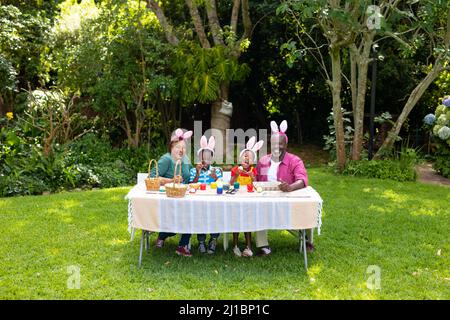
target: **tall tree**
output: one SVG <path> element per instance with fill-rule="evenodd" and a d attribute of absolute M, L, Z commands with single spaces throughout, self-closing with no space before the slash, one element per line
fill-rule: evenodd
<path fill-rule="evenodd" d="M 399 42 L 405 52 L 416 46 L 417 41 L 426 34 L 429 40 L 429 48 L 433 51 L 437 52 L 434 65 L 413 91 L 395 125 L 378 154 L 392 145 L 409 113 L 425 90 L 448 65 L 448 35 L 445 31 L 448 27 L 448 21 L 441 17 L 450 13 L 449 1 L 433 1 L 429 0 L 415 1 L 387 0 L 374 1 L 373 5 L 359 0 L 342 1 L 336 0 L 284 0 L 277 12 L 287 13 L 291 17 L 290 21 L 297 25 L 296 39 L 299 43 L 293 42 L 283 47 L 295 52 L 309 52 L 317 62 L 333 92 L 333 108 L 336 130 L 336 143 L 338 166 L 341 170 L 345 164 L 345 153 L 342 152 L 344 144 L 341 134 L 341 111 L 337 108 L 342 104 L 340 95 L 342 76 L 348 83 L 351 91 L 354 127 L 354 135 L 351 156 L 352 160 L 360 160 L 363 147 L 364 112 L 367 89 L 367 78 L 373 45 L 387 38 L 393 38 Z M 350 80 L 343 71 L 341 57 L 346 51 L 349 59 L 350 71 Z M 331 62 L 331 73 L 322 53 L 324 47 L 328 48 L 329 58 Z M 317 26 L 319 26 L 322 39 L 316 40 Z M 303 55 L 293 54 L 295 58 Z"/>
<path fill-rule="evenodd" d="M 221 21 L 225 21 L 225 17 L 219 18 L 217 5 L 215 0 L 185 0 L 185 4 L 189 11 L 192 24 L 201 47 L 206 50 L 220 48 L 230 60 L 237 60 L 248 45 L 252 31 L 252 23 L 250 17 L 249 0 L 233 0 L 229 24 L 225 25 L 221 25 Z M 232 112 L 229 108 L 225 111 L 223 102 L 228 101 L 229 97 L 230 84 L 229 77 L 224 77 L 215 91 L 215 98 L 212 103 L 211 122 L 211 127 L 222 131 L 224 138 L 226 129 L 230 128 L 230 123 Z M 157 0 L 147 0 L 147 7 L 155 13 L 166 36 L 168 42 L 175 46 L 180 45 L 180 39 L 174 27 Z M 241 36 L 238 38 L 239 21 L 241 21 L 242 29 Z M 205 86 L 209 83 L 205 81 Z M 203 18 L 206 14 L 207 19 Z M 207 24 L 203 22 L 207 20 Z"/>
<path fill-rule="evenodd" d="M 450 70 L 450 2 L 446 1 L 423 1 L 426 2 L 419 10 L 418 17 L 420 19 L 417 28 L 417 34 L 422 37 L 424 45 L 430 52 L 430 64 L 424 68 L 424 76 L 420 82 L 416 85 L 410 94 L 398 118 L 375 156 L 376 158 L 380 158 L 391 149 L 400 131 L 408 116 L 429 87 L 439 76 L 442 72 Z M 413 38 L 411 42 L 417 40 Z"/>

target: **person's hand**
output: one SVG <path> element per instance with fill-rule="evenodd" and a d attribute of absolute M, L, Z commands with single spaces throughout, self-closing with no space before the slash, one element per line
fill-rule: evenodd
<path fill-rule="evenodd" d="M 291 192 L 292 190 L 291 185 L 284 181 L 281 181 L 281 184 L 279 185 L 279 189 L 284 192 Z"/>
<path fill-rule="evenodd" d="M 215 170 L 212 170 L 210 174 L 208 175 L 215 180 L 219 179 L 218 178 Z"/>
<path fill-rule="evenodd" d="M 160 185 L 166 185 L 164 184 L 172 182 L 172 179 L 161 177 L 160 178 Z"/>
<path fill-rule="evenodd" d="M 196 166 L 197 175 L 199 175 L 200 172 L 203 166 L 201 163 L 198 163 Z"/>

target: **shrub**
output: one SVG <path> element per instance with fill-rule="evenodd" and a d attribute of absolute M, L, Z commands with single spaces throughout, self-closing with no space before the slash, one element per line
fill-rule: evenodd
<path fill-rule="evenodd" d="M 90 133 L 71 143 L 63 146 L 55 145 L 53 154 L 45 156 L 38 138 L 28 137 L 19 123 L 12 124 L 10 120 L 0 119 L 6 124 L 0 131 L 0 196 L 8 196 L 41 194 L 45 191 L 53 192 L 78 188 L 99 188 L 131 185 L 136 182 L 136 172 L 146 172 L 149 158 L 156 158 L 163 153 L 165 147 L 162 143 L 152 148 L 141 147 L 137 149 L 121 148 L 113 148 L 107 139 L 97 137 L 94 133 Z"/>
<path fill-rule="evenodd" d="M 399 181 L 414 181 L 416 178 L 416 173 L 413 166 L 407 165 L 399 161 L 395 160 L 362 160 L 360 161 L 350 161 L 343 172 L 346 175 L 359 176 L 371 178 L 388 179 Z"/>
<path fill-rule="evenodd" d="M 424 121 L 425 126 L 429 129 L 437 145 L 437 150 L 435 154 L 435 160 L 433 167 L 437 172 L 445 177 L 450 178 L 450 127 L 449 129 L 450 121 L 450 96 L 447 96 L 442 99 L 442 103 L 436 109 L 434 114 L 429 114 L 425 116 Z"/>
<path fill-rule="evenodd" d="M 438 145 L 438 149 L 436 153 L 435 154 L 435 161 L 433 165 L 433 167 L 438 173 L 447 178 L 450 178 L 450 148 L 445 145 Z"/>

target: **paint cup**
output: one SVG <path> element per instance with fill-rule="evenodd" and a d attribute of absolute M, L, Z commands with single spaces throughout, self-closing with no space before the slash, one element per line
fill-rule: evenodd
<path fill-rule="evenodd" d="M 239 189 L 240 185 L 239 182 L 235 182 L 234 185 L 234 189 Z"/>
<path fill-rule="evenodd" d="M 217 191 L 217 193 L 218 195 L 223 194 L 223 188 L 219 188 L 218 186 Z"/>
<path fill-rule="evenodd" d="M 229 184 L 224 184 L 223 186 L 223 190 L 226 191 L 228 191 L 230 187 Z"/>
<path fill-rule="evenodd" d="M 206 184 L 204 183 L 203 182 L 200 186 L 200 190 L 206 190 Z"/>
<path fill-rule="evenodd" d="M 251 184 L 247 184 L 247 192 L 254 192 L 254 188 L 253 184 L 249 183 Z"/>
<path fill-rule="evenodd" d="M 212 190 L 213 189 L 216 189 L 217 187 L 217 183 L 215 182 L 211 182 L 210 186 Z"/>

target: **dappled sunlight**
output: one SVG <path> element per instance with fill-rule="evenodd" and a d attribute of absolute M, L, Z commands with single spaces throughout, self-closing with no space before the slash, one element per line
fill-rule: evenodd
<path fill-rule="evenodd" d="M 112 246 L 121 246 L 126 245 L 130 242 L 129 239 L 113 239 L 105 242 L 107 243 L 105 244 Z"/>
<path fill-rule="evenodd" d="M 61 249 L 57 248 L 48 248 L 50 249 L 46 249 L 45 251 L 47 255 L 52 256 L 54 257 L 59 255 L 61 253 Z"/>
<path fill-rule="evenodd" d="M 407 195 L 401 194 L 398 193 L 391 189 L 386 189 L 381 195 L 381 197 L 389 200 L 396 203 L 402 203 L 406 202 L 409 198 Z"/>
<path fill-rule="evenodd" d="M 29 228 L 30 224 L 30 222 L 24 219 L 22 219 L 17 221 L 11 222 L 8 223 L 8 231 L 11 232 L 19 232 L 23 230 L 24 229 Z"/>
<path fill-rule="evenodd" d="M 75 200 L 71 199 L 72 200 L 63 200 L 61 204 L 63 209 L 68 209 L 76 207 L 80 207 L 81 203 L 79 200 Z"/>
<path fill-rule="evenodd" d="M 368 208 L 369 210 L 381 213 L 392 213 L 393 211 L 393 209 L 389 207 L 383 206 L 379 206 L 371 204 Z"/>
<path fill-rule="evenodd" d="M 317 277 L 322 270 L 323 269 L 322 264 L 314 264 L 316 265 L 311 265 L 308 267 L 308 271 L 307 273 L 309 277 L 309 281 L 312 283 L 314 283 L 316 281 Z"/>
<path fill-rule="evenodd" d="M 425 207 L 421 207 L 416 210 L 411 210 L 409 211 L 411 215 L 416 216 L 436 216 L 437 212 L 435 209 Z"/>

